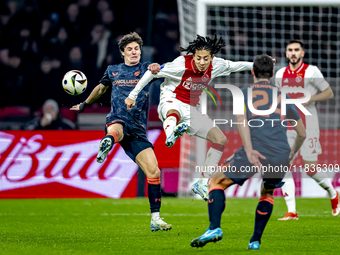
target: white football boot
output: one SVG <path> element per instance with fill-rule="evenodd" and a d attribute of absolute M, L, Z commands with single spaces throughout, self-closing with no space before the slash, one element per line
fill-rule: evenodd
<path fill-rule="evenodd" d="M 105 159 L 112 147 L 112 140 L 110 138 L 106 137 L 101 140 L 99 147 L 99 149 L 96 160 L 97 160 L 98 163 L 100 163 L 104 162 Z"/>
<path fill-rule="evenodd" d="M 169 137 L 167 137 L 165 144 L 166 146 L 171 148 L 180 136 L 181 137 L 188 129 L 188 125 L 184 123 L 180 123 L 175 127 L 174 128 L 173 132 L 171 133 Z"/>
<path fill-rule="evenodd" d="M 155 232 L 159 230 L 163 231 L 166 230 L 164 231 L 170 230 L 172 229 L 172 225 L 165 222 L 164 222 L 162 218 L 158 217 L 156 218 L 151 220 L 150 227 L 151 231 L 153 231 Z"/>
<path fill-rule="evenodd" d="M 209 192 L 208 184 L 206 179 L 200 179 L 190 187 L 193 193 L 197 194 L 202 197 L 203 200 L 207 201 L 209 198 L 208 192 Z"/>

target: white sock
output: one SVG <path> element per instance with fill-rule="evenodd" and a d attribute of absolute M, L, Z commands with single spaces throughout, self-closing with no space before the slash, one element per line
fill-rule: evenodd
<path fill-rule="evenodd" d="M 207 156 L 204 167 L 204 171 L 202 173 L 202 177 L 200 178 L 209 178 L 213 175 L 214 171 L 210 171 L 214 169 L 215 168 L 211 169 L 213 167 L 217 167 L 220 160 L 223 152 L 219 150 L 215 149 L 211 147 L 208 151 Z"/>
<path fill-rule="evenodd" d="M 281 187 L 288 210 L 288 212 L 292 212 L 292 213 L 296 214 L 296 210 L 295 191 L 295 185 L 291 170 L 290 171 L 286 173 L 284 179 L 281 181 L 285 182 L 283 186 Z"/>
<path fill-rule="evenodd" d="M 154 212 L 152 213 L 151 214 L 151 219 L 153 220 L 160 217 L 160 213 L 158 212 Z"/>
<path fill-rule="evenodd" d="M 329 179 L 326 174 L 327 173 L 321 172 L 317 172 L 315 175 L 311 176 L 320 186 L 328 192 L 329 196 L 330 199 L 334 199 L 336 196 L 336 192 Z"/>
<path fill-rule="evenodd" d="M 167 138 L 168 137 L 169 137 L 173 131 L 174 127 L 177 125 L 177 121 L 175 117 L 173 116 L 172 116 L 168 117 L 168 118 L 164 120 L 163 124 L 163 128 L 165 132 Z"/>

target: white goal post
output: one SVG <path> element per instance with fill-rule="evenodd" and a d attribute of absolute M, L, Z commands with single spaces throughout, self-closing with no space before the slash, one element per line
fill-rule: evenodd
<path fill-rule="evenodd" d="M 329 163 L 335 161 L 338 153 L 339 153 L 337 143 L 340 143 L 340 60 L 340 0 L 334 0 L 283 0 L 202 0 L 177 0 L 179 17 L 180 33 L 180 43 L 182 47 L 187 47 L 188 43 L 196 38 L 197 34 L 204 36 L 211 36 L 215 34 L 224 38 L 227 45 L 217 56 L 234 61 L 252 61 L 255 56 L 264 53 L 277 58 L 276 71 L 288 63 L 285 57 L 285 43 L 293 39 L 301 39 L 305 44 L 306 55 L 304 59 L 306 63 L 318 66 L 334 91 L 334 99 L 317 103 L 317 108 L 319 115 L 319 124 L 324 136 L 322 160 Z M 186 136 L 183 139 L 187 145 L 192 142 L 196 147 L 190 146 L 192 151 L 181 154 L 181 167 L 190 165 L 192 169 L 185 168 L 185 178 L 179 178 L 179 197 L 190 195 L 189 183 L 197 176 L 192 166 L 201 165 L 205 160 L 207 144 L 203 139 L 190 138 Z M 206 98 L 208 106 L 208 115 L 213 119 L 220 118 L 221 114 L 227 114 L 231 113 L 232 100 L 230 92 L 216 89 L 222 100 L 224 105 L 215 107 L 213 102 L 210 98 Z M 216 79 L 211 85 L 222 83 L 228 83 L 242 86 L 252 78 L 249 72 Z M 238 128 L 228 126 L 224 130 L 235 130 Z M 182 164 L 188 162 L 189 157 L 191 164 Z"/>

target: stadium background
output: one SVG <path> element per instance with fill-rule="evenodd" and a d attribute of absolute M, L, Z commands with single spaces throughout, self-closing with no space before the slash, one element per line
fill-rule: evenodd
<path fill-rule="evenodd" d="M 132 197 L 145 193 L 144 178 L 123 154 L 118 146 L 110 155 L 115 163 L 97 166 L 93 161 L 109 107 L 109 92 L 84 113 L 79 114 L 69 111 L 69 107 L 83 101 L 102 76 L 108 64 L 116 64 L 122 62 L 116 42 L 122 35 L 136 30 L 144 40 L 142 60 L 162 63 L 170 61 L 179 56 L 180 35 L 182 45 L 194 38 L 196 33 L 196 0 L 179 1 L 184 18 L 178 16 L 177 1 L 130 1 L 128 6 L 105 0 L 54 1 L 40 0 L 10 0 L 1 2 L 0 13 L 0 128 L 1 143 L 0 154 L 0 196 L 5 198 L 12 197 Z M 315 7 L 243 7 L 219 8 L 209 7 L 207 17 L 202 19 L 207 21 L 207 35 L 217 34 L 225 38 L 228 46 L 218 55 L 235 61 L 242 60 L 251 61 L 253 56 L 270 49 L 267 53 L 278 59 L 278 68 L 288 63 L 284 57 L 284 41 L 298 37 L 307 41 L 307 63 L 318 65 L 335 92 L 334 100 L 317 104 L 321 119 L 323 154 L 322 163 L 337 164 L 339 116 L 339 37 L 339 9 Z M 171 150 L 163 146 L 164 136 L 156 112 L 160 80 L 152 85 L 149 118 L 149 129 L 155 143 L 155 150 L 162 172 L 164 194 L 174 195 L 177 190 L 180 162 L 198 155 L 192 147 L 185 153 L 188 145 L 186 137 Z M 76 123 L 80 131 L 34 132 L 23 131 L 26 122 L 41 114 L 41 106 L 48 97 L 58 101 L 63 116 Z M 73 68 L 85 72 L 89 81 L 87 92 L 74 98 L 63 91 L 61 85 L 62 75 Z M 309 196 L 323 196 L 327 194 L 299 175 L 296 195 Z M 234 190 L 227 196 L 248 197 L 259 196 L 258 177 L 253 183 L 249 182 L 244 189 Z M 225 131 L 230 142 L 226 149 L 222 159 L 229 157 L 241 144 L 238 133 L 227 127 Z M 230 94 L 218 92 L 226 103 L 223 108 L 209 108 L 211 118 L 230 111 L 232 101 Z M 245 83 L 250 77 L 249 72 L 216 81 L 221 82 Z M 340 187 L 339 176 L 334 175 L 333 185 Z M 95 189 L 103 183 L 107 183 L 107 189 Z M 55 136 L 62 139 L 56 143 Z M 80 150 L 89 146 L 87 152 Z M 296 31 L 309 31 L 302 34 Z M 179 185 L 188 187 L 188 183 Z M 319 20 L 327 25 L 320 25 Z M 229 30 L 224 29 L 227 23 Z M 316 191 L 311 193 L 307 188 Z M 117 193 L 112 191 L 113 185 Z"/>

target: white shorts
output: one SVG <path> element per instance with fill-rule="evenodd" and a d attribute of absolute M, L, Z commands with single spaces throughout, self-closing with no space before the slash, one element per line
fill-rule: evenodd
<path fill-rule="evenodd" d="M 318 159 L 318 155 L 322 153 L 322 149 L 319 140 L 320 133 L 319 129 L 306 129 L 306 138 L 300 149 L 300 154 L 304 161 L 317 161 Z M 295 130 L 288 130 L 287 133 L 288 142 L 290 146 L 291 147 L 292 147 L 295 141 L 297 134 Z"/>
<path fill-rule="evenodd" d="M 198 111 L 195 107 L 188 104 L 184 103 L 179 100 L 175 98 L 166 98 L 161 100 L 158 106 L 158 112 L 159 118 L 162 122 L 166 119 L 168 110 L 177 110 L 180 114 L 180 118 L 179 123 L 185 123 L 189 126 L 188 135 L 193 136 L 194 135 L 201 138 L 206 139 L 208 132 L 214 127 L 213 122 L 208 115 L 204 115 Z"/>

